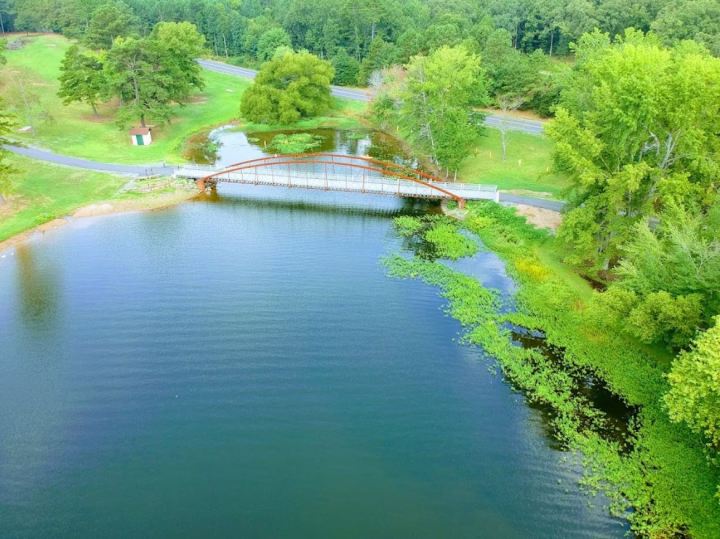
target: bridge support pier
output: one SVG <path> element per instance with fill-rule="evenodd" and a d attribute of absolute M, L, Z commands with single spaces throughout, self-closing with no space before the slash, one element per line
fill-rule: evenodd
<path fill-rule="evenodd" d="M 460 197 L 457 201 L 458 205 L 458 208 L 462 210 L 465 209 L 466 203 L 465 199 L 461 198 Z"/>
<path fill-rule="evenodd" d="M 209 189 L 213 190 L 217 187 L 217 182 L 212 179 L 202 178 L 195 181 L 196 185 L 200 191 L 205 191 Z"/>

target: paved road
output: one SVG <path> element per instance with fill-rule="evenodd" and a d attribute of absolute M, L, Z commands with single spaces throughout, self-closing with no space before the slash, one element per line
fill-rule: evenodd
<path fill-rule="evenodd" d="M 560 212 L 566 204 L 564 201 L 545 199 L 519 195 L 515 195 L 508 193 L 501 192 L 500 193 L 499 200 L 501 203 L 522 204 L 544 209 Z"/>
<path fill-rule="evenodd" d="M 542 121 L 512 118 L 489 114 L 485 119 L 485 124 L 490 127 L 496 128 L 500 128 L 504 122 L 508 130 L 520 131 L 523 132 L 536 135 L 542 135 L 544 132 L 544 124 Z"/>
<path fill-rule="evenodd" d="M 50 151 L 29 147 L 23 147 L 11 145 L 6 145 L 5 148 L 14 153 L 35 159 L 61 165 L 90 170 L 119 174 L 140 176 L 173 175 L 175 168 L 161 164 L 135 165 L 116 164 L 99 162 L 57 154 Z"/>
<path fill-rule="evenodd" d="M 543 133 L 543 121 L 509 118 L 504 118 L 498 115 L 487 115 L 485 122 L 487 126 L 499 128 L 504 121 L 508 129 L 537 135 Z M 221 62 L 209 60 L 199 59 L 198 62 L 203 68 L 212 71 L 240 77 L 254 79 L 258 71 L 252 69 L 234 66 Z M 354 100 L 369 102 L 372 98 L 372 91 L 355 89 L 337 86 L 331 86 L 331 92 L 333 96 Z"/>

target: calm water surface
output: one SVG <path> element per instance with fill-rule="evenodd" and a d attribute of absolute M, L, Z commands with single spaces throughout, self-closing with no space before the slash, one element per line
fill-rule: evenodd
<path fill-rule="evenodd" d="M 577 468 L 566 462 L 567 455 L 552 449 L 542 418 L 490 370 L 481 350 L 459 344 L 459 323 L 444 315 L 437 291 L 420 282 L 388 279 L 379 258 L 402 247 L 390 220 L 399 207 L 394 199 L 221 185 L 219 195 L 164 211 L 77 221 L 0 257 L 0 536 L 6 537 L 621 537 L 625 529 L 576 489 Z M 485 252 L 462 266 L 490 285 L 509 292 L 512 287 L 496 257 Z M 317 202 L 334 203 L 335 209 L 316 207 Z M 278 199 L 259 203 L 248 196 Z"/>

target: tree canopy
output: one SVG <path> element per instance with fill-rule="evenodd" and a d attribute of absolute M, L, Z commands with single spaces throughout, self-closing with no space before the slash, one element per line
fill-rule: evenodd
<path fill-rule="evenodd" d="M 118 1 L 100 5 L 93 13 L 92 17 L 89 22 L 87 30 L 85 34 L 85 42 L 89 47 L 97 49 L 109 49 L 112 45 L 115 38 L 122 36 L 127 36 L 136 32 L 138 24 L 137 18 L 130 7 L 122 2 Z"/>
<path fill-rule="evenodd" d="M 82 53 L 77 45 L 73 45 L 67 51 L 60 67 L 61 73 L 59 80 L 60 88 L 58 94 L 66 105 L 75 101 L 84 102 L 91 106 L 94 113 L 98 113 L 96 106 L 100 101 L 105 90 L 106 81 L 101 60 L 96 55 Z"/>
<path fill-rule="evenodd" d="M 677 421 L 684 421 L 695 431 L 704 435 L 714 448 L 720 450 L 720 317 L 716 317 L 714 326 L 698 336 L 691 350 L 681 353 L 675 361 L 668 377 L 671 389 L 665 398 L 671 417 Z"/>
<path fill-rule="evenodd" d="M 438 165 L 455 170 L 483 129 L 483 116 L 472 109 L 487 102 L 487 83 L 479 56 L 471 53 L 463 46 L 441 48 L 427 56 L 417 56 L 412 59 L 395 84 L 390 84 L 376 104 L 375 113 L 381 120 L 389 115 L 398 123 L 408 137 Z"/>
<path fill-rule="evenodd" d="M 3 147 L 9 142 L 7 136 L 12 130 L 15 125 L 15 119 L 6 111 L 4 102 L 0 98 L 0 198 L 7 196 L 11 191 L 12 185 L 10 180 L 10 176 L 13 170 L 11 166 L 7 163 L 7 157 L 9 152 Z"/>
<path fill-rule="evenodd" d="M 396 64 L 405 64 L 415 55 L 426 55 L 444 46 L 464 45 L 473 53 L 482 53 L 488 73 L 492 75 L 499 62 L 483 50 L 490 35 L 498 29 L 505 34 L 510 49 L 518 53 L 539 53 L 538 58 L 568 54 L 584 33 L 597 28 L 613 37 L 620 35 L 630 26 L 644 32 L 653 29 L 664 43 L 671 45 L 685 39 L 693 39 L 707 46 L 713 54 L 720 54 L 720 11 L 717 0 L 635 0 L 629 3 L 621 0 L 577 0 L 562 2 L 550 0 L 498 0 L 438 2 L 434 0 L 395 0 L 365 2 L 360 6 L 348 0 L 270 0 L 246 2 L 231 0 L 127 0 L 123 3 L 105 0 L 0 0 L 0 25 L 6 30 L 61 31 L 72 37 L 83 37 L 92 48 L 108 49 L 115 37 L 146 36 L 158 22 L 189 21 L 206 37 L 209 49 L 241 65 L 256 67 L 271 58 L 278 47 L 287 46 L 295 50 L 305 50 L 330 61 L 337 69 L 336 84 L 366 84 L 379 69 Z M 553 88 L 550 80 L 562 64 L 533 61 L 526 65 L 535 70 L 538 90 Z M 543 91 L 541 95 L 553 101 L 548 103 L 538 95 L 523 105 L 548 115 L 557 93 Z M 358 63 L 358 78 L 352 80 L 341 66 L 351 65 L 347 57 Z M 521 67 L 523 55 L 505 55 L 514 70 Z"/>
<path fill-rule="evenodd" d="M 242 95 L 241 112 L 244 117 L 254 122 L 273 124 L 289 124 L 304 118 L 320 115 L 328 110 L 332 103 L 330 85 L 334 75 L 334 70 L 331 64 L 305 51 L 298 53 L 288 51 L 276 56 L 261 67 L 252 86 Z"/>
<path fill-rule="evenodd" d="M 618 258 L 620 246 L 632 236 L 635 223 L 654 215 L 661 215 L 664 207 L 671 203 L 686 204 L 701 201 L 707 206 L 715 197 L 715 183 L 720 173 L 720 138 L 720 60 L 712 57 L 700 46 L 684 43 L 672 49 L 664 49 L 653 37 L 630 31 L 623 38 L 611 43 L 608 35 L 597 32 L 584 36 L 577 49 L 577 63 L 572 77 L 563 93 L 556 119 L 547 130 L 556 143 L 555 163 L 572 178 L 571 205 L 559 234 L 568 249 L 568 261 L 606 270 Z"/>
<path fill-rule="evenodd" d="M 76 44 L 67 50 L 61 66 L 59 95 L 65 104 L 75 101 L 88 103 L 95 112 L 97 102 L 117 97 L 121 103 L 116 119 L 122 127 L 138 119 L 144 127 L 148 118 L 161 122 L 166 121 L 172 115 L 172 104 L 183 104 L 193 91 L 203 87 L 202 71 L 195 59 L 203 53 L 205 39 L 190 22 L 166 22 L 157 24 L 148 37 L 116 37 L 108 51 L 101 55 L 84 52 Z"/>

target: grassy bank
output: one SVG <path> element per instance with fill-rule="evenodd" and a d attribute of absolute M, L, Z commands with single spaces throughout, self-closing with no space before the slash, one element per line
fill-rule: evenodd
<path fill-rule="evenodd" d="M 0 243 L 14 236 L 74 212 L 91 204 L 105 203 L 105 207 L 95 209 L 99 212 L 105 213 L 124 210 L 153 208 L 180 201 L 196 194 L 190 183 L 185 190 L 182 185 L 174 186 L 163 180 L 147 182 L 130 189 L 123 189 L 130 179 L 107 174 L 55 166 L 37 162 L 23 157 L 11 156 L 8 161 L 17 171 L 13 176 L 14 194 L 0 208 Z"/>
<path fill-rule="evenodd" d="M 468 157 L 461 163 L 458 174 L 466 182 L 493 184 L 504 190 L 515 190 L 547 193 L 558 198 L 562 191 L 569 186 L 568 178 L 552 170 L 552 158 L 553 142 L 544 136 L 513 131 L 507 133 L 507 150 L 506 159 L 502 158 L 501 136 L 497 129 L 488 128 Z"/>
<path fill-rule="evenodd" d="M 188 104 L 176 107 L 176 113 L 170 123 L 156 126 L 153 130 L 153 143 L 148 146 L 132 146 L 126 129 L 119 129 L 114 121 L 115 103 L 100 105 L 98 117 L 94 115 L 88 105 L 74 103 L 65 107 L 57 96 L 61 60 L 72 42 L 60 35 L 42 35 L 29 38 L 23 48 L 6 52 L 7 65 L 0 67 L 0 88 L 6 100 L 23 125 L 31 125 L 34 131 L 13 135 L 26 144 L 41 146 L 62 154 L 109 162 L 125 163 L 182 162 L 185 143 L 193 134 L 205 131 L 210 127 L 238 120 L 240 97 L 251 82 L 241 78 L 207 71 L 203 72 L 206 88 L 194 95 Z M 323 126 L 353 127 L 359 125 L 355 116 L 364 110 L 365 105 L 337 99 L 334 107 L 326 117 L 309 120 L 292 127 L 309 128 Z M 275 129 L 288 126 L 255 126 Z"/>
<path fill-rule="evenodd" d="M 564 175 L 553 171 L 552 155 L 554 143 L 545 136 L 513 131 L 507 133 L 507 147 L 506 158 L 502 159 L 501 135 L 499 130 L 487 127 L 460 164 L 457 174 L 457 181 L 497 185 L 501 190 L 510 191 L 527 192 L 536 196 L 545 196 L 549 198 L 562 198 L 562 193 L 569 185 L 569 179 Z M 423 157 L 416 146 L 409 142 L 409 136 L 390 123 L 382 126 L 388 133 L 402 140 L 410 151 L 417 156 Z M 422 160 L 428 169 L 432 167 L 427 155 Z"/>
<path fill-rule="evenodd" d="M 508 209 L 489 203 L 470 204 L 469 216 L 460 227 L 480 238 L 485 245 L 499 255 L 518 284 L 515 313 L 505 313 L 498 293 L 426 256 L 407 259 L 397 256 L 387 259 L 390 273 L 401 278 L 420 278 L 440 288 L 449 302 L 449 312 L 466 326 L 468 340 L 479 345 L 496 358 L 505 376 L 531 400 L 553 410 L 552 428 L 567 449 L 584 454 L 587 487 L 604 491 L 610 496 L 612 512 L 629 519 L 636 534 L 651 537 L 671 537 L 687 535 L 700 538 L 720 538 L 720 504 L 714 494 L 720 481 L 720 468 L 708 463 L 702 441 L 682 425 L 671 423 L 660 401 L 667 388 L 664 376 L 670 365 L 670 356 L 662 350 L 646 347 L 631 339 L 609 321 L 593 301 L 595 293 L 560 262 L 551 236 L 530 226 Z M 621 436 L 608 434 L 612 421 L 588 395 L 585 385 L 597 378 L 636 414 Z M 445 253 L 460 254 L 458 238 L 452 239 L 446 226 L 443 233 L 428 235 L 428 228 L 414 224 L 403 218 L 397 229 L 415 245 L 443 241 L 449 246 Z M 515 346 L 510 330 L 514 326 L 542 333 L 549 345 L 562 352 L 553 358 L 538 349 Z"/>

